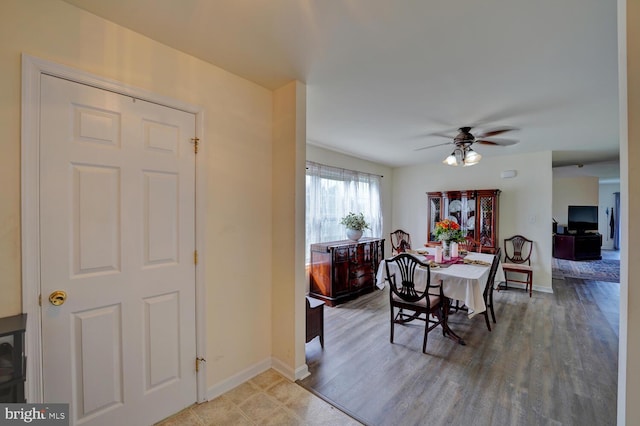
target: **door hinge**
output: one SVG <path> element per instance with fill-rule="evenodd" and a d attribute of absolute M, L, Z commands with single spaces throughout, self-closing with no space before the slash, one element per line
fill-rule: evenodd
<path fill-rule="evenodd" d="M 196 249 L 194 252 L 194 264 L 197 265 L 198 263 L 198 253 Z"/>
<path fill-rule="evenodd" d="M 199 372 L 199 368 L 200 362 L 206 362 L 206 359 L 205 359 L 201 357 L 196 357 L 195 362 L 195 368 L 196 372 Z"/>
<path fill-rule="evenodd" d="M 38 302 L 39 306 L 42 306 L 42 296 L 40 293 L 38 297 Z"/>
<path fill-rule="evenodd" d="M 199 138 L 197 137 L 195 137 L 191 139 L 193 141 L 194 147 L 194 153 L 197 154 L 198 152 L 199 142 Z"/>

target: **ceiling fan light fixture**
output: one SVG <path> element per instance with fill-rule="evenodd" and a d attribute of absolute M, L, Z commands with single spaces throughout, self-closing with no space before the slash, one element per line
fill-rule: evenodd
<path fill-rule="evenodd" d="M 457 165 L 469 166 L 477 164 L 481 160 L 481 155 L 467 147 L 456 147 L 456 149 L 447 157 L 443 160 L 443 164 L 451 166 L 459 166 Z"/>
<path fill-rule="evenodd" d="M 476 143 L 493 146 L 509 146 L 518 143 L 518 140 L 499 138 L 495 138 L 494 136 L 507 132 L 520 129 L 504 126 L 495 128 L 478 133 L 477 137 L 471 133 L 472 126 L 467 126 L 458 128 L 459 133 L 453 138 L 454 151 L 447 157 L 443 160 L 443 164 L 451 166 L 471 166 L 479 163 L 482 156 L 471 149 L 471 145 Z M 415 151 L 452 144 L 449 142 L 418 148 Z M 443 132 L 435 132 L 428 135 L 444 137 L 448 139 L 452 137 Z"/>
<path fill-rule="evenodd" d="M 470 148 L 468 148 L 464 156 L 464 166 L 470 166 L 475 165 L 479 163 L 482 157 L 481 155 Z"/>
<path fill-rule="evenodd" d="M 454 151 L 447 157 L 443 160 L 443 163 L 446 165 L 453 166 L 457 166 L 458 165 L 458 161 L 455 154 L 457 153 Z"/>

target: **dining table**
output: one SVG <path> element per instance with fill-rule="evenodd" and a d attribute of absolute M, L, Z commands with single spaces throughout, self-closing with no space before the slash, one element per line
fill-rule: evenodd
<path fill-rule="evenodd" d="M 431 282 L 438 280 L 442 280 L 443 293 L 448 299 L 460 301 L 468 308 L 468 316 L 470 318 L 487 310 L 483 293 L 489 276 L 490 268 L 494 258 L 494 254 L 470 252 L 455 258 L 445 259 L 439 264 L 434 261 L 436 248 L 428 247 L 419 251 L 411 252 L 418 260 L 430 264 L 429 270 Z M 386 260 L 382 259 L 377 272 L 376 281 L 377 288 L 385 289 L 387 279 L 386 272 Z M 427 270 L 419 268 L 416 272 L 415 285 L 423 288 L 426 286 Z M 504 271 L 500 262 L 492 286 L 496 289 L 505 279 Z M 464 345 L 463 340 L 452 331 L 450 331 L 453 339 Z M 396 263 L 390 263 L 390 273 L 397 269 Z"/>

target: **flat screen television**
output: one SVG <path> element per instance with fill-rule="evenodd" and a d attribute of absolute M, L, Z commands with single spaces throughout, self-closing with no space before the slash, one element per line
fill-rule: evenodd
<path fill-rule="evenodd" d="M 598 206 L 570 206 L 568 208 L 568 230 L 581 234 L 590 231 L 598 231 Z"/>

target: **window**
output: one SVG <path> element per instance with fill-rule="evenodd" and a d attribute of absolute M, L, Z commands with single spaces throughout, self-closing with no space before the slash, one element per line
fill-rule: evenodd
<path fill-rule="evenodd" d="M 306 175 L 306 263 L 310 262 L 310 244 L 347 239 L 344 225 L 340 225 L 340 219 L 350 212 L 358 213 L 362 212 L 371 228 L 364 231 L 363 236 L 368 237 L 379 237 L 382 233 L 382 214 L 380 194 L 381 176 L 328 166 L 308 161 Z"/>

